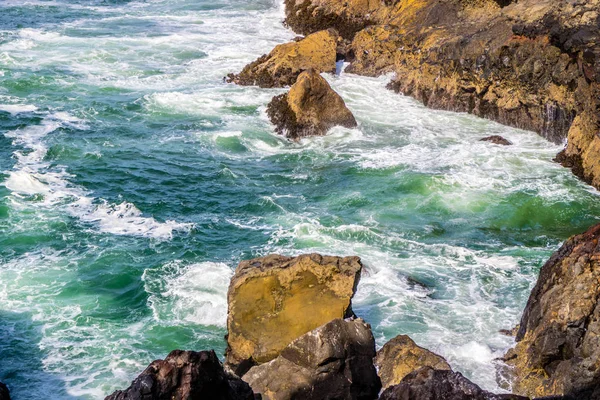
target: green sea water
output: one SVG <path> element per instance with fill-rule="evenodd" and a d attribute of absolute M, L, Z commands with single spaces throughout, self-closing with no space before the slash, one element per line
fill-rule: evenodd
<path fill-rule="evenodd" d="M 397 334 L 409 334 L 419 344 L 445 356 L 453 367 L 486 389 L 497 390 L 494 360 L 513 344 L 497 330 L 515 326 L 542 264 L 567 236 L 581 232 L 600 219 L 598 194 L 551 160 L 560 148 L 535 135 L 462 114 L 434 111 L 384 88 L 390 76 L 375 79 L 348 75 L 325 77 L 344 98 L 360 124 L 357 129 L 334 128 L 328 136 L 291 143 L 276 135 L 265 114 L 266 103 L 281 91 L 223 84 L 222 77 L 296 35 L 282 26 L 283 5 L 269 1 L 150 0 L 146 1 L 71 0 L 35 1 L 0 0 L 0 380 L 8 384 L 14 399 L 98 399 L 128 384 L 150 362 L 174 349 L 214 349 L 222 355 L 225 347 L 226 291 L 233 270 L 240 260 L 275 252 L 290 255 L 309 252 L 361 256 L 366 267 L 354 301 L 355 312 L 372 324 L 378 347 Z M 492 134 L 501 134 L 515 144 L 506 148 L 478 140 Z"/>

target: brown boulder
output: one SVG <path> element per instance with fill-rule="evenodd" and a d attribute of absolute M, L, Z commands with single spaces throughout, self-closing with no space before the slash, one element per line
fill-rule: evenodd
<path fill-rule="evenodd" d="M 244 380 L 249 383 L 253 390 L 267 400 L 323 400 L 332 399 L 365 400 L 377 398 L 381 385 L 372 361 L 375 354 L 375 342 L 369 325 L 360 319 L 336 319 L 298 338 L 286 347 L 277 358 L 265 364 L 251 368 L 244 376 Z"/>
<path fill-rule="evenodd" d="M 377 76 L 394 71 L 394 64 L 395 54 L 402 43 L 401 36 L 396 29 L 386 25 L 378 25 L 368 27 L 355 35 L 351 46 L 355 58 L 350 66 L 346 68 L 346 72 L 358 74 L 366 76 Z"/>
<path fill-rule="evenodd" d="M 338 43 L 338 34 L 333 28 L 311 34 L 300 40 L 287 43 L 276 46 L 268 55 L 264 55 L 255 61 L 249 64 L 238 74 L 228 74 L 228 81 L 242 85 L 255 85 L 268 88 L 290 86 L 295 82 L 300 73 L 311 68 L 321 72 L 330 72 L 335 71 L 336 50 Z"/>
<path fill-rule="evenodd" d="M 248 385 L 238 378 L 226 374 L 214 351 L 205 351 L 199 352 L 175 350 L 169 354 L 165 360 L 157 360 L 151 363 L 132 383 L 130 387 L 122 391 L 116 391 L 104 400 L 191 400 L 200 399 L 223 400 L 254 400 L 254 394 Z"/>
<path fill-rule="evenodd" d="M 530 296 L 522 317 L 520 327 L 516 337 L 517 345 L 506 354 L 505 360 L 513 369 L 513 390 L 517 393 L 532 396 L 559 395 L 567 394 L 582 400 L 590 397 L 595 389 L 600 396 L 600 332 L 600 224 L 591 228 L 583 234 L 568 239 L 563 245 L 546 263 L 542 268 L 537 282 Z"/>
<path fill-rule="evenodd" d="M 400 384 L 390 387 L 383 392 L 379 398 L 381 400 L 528 400 L 528 398 L 509 394 L 498 395 L 485 391 L 467 379 L 460 373 L 447 370 L 436 370 L 430 367 L 424 367 L 411 373 L 402 380 Z"/>
<path fill-rule="evenodd" d="M 344 100 L 334 91 L 323 77 L 313 70 L 309 70 L 302 73 L 288 93 L 274 97 L 267 107 L 267 113 L 275 127 L 277 132 L 295 140 L 308 136 L 323 135 L 331 128 L 337 125 L 352 128 L 358 126 L 352 112 L 346 107 Z"/>
<path fill-rule="evenodd" d="M 338 257 L 309 254 L 292 258 L 278 255 L 272 255 L 241 262 L 237 268 L 231 281 L 228 293 L 228 346 L 226 354 L 226 363 L 241 377 L 254 363 L 264 363 L 276 358 L 285 347 L 296 338 L 334 319 L 353 316 L 351 301 L 359 281 L 362 265 L 358 257 Z"/>
<path fill-rule="evenodd" d="M 498 135 L 493 135 L 480 139 L 480 141 L 484 141 L 489 142 L 500 145 L 509 146 L 507 145 L 512 145 L 512 143 L 503 137 Z"/>
<path fill-rule="evenodd" d="M 451 370 L 451 368 L 444 358 L 428 350 L 418 346 L 408 335 L 399 335 L 388 342 L 378 351 L 374 361 L 378 369 L 379 375 L 384 389 L 397 384 L 408 374 L 422 367 L 427 366 L 437 370 Z"/>

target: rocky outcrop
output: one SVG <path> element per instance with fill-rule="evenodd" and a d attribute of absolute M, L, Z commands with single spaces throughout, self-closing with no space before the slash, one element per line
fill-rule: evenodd
<path fill-rule="evenodd" d="M 254 395 L 248 384 L 238 378 L 226 374 L 214 351 L 205 351 L 199 352 L 175 350 L 170 353 L 165 360 L 157 360 L 151 363 L 132 383 L 130 387 L 122 391 L 116 391 L 104 400 L 169 400 L 173 399 L 182 400 L 207 399 L 216 400 L 254 400 Z"/>
<path fill-rule="evenodd" d="M 422 367 L 428 366 L 437 370 L 451 370 L 451 368 L 444 358 L 428 350 L 418 346 L 411 338 L 405 335 L 399 335 L 388 342 L 378 351 L 375 360 L 379 375 L 384 389 L 400 383 L 405 376 L 414 371 Z"/>
<path fill-rule="evenodd" d="M 430 367 L 423 367 L 407 375 L 400 384 L 391 387 L 385 390 L 379 398 L 381 400 L 528 400 L 528 398 L 508 394 L 498 395 L 483 390 L 467 379 L 460 373 L 447 370 L 436 370 Z"/>
<path fill-rule="evenodd" d="M 277 357 L 284 348 L 295 339 L 334 319 L 353 316 L 351 301 L 359 281 L 362 265 L 358 257 L 338 257 L 310 254 L 292 258 L 278 255 L 272 255 L 241 262 L 237 268 L 231 281 L 228 293 L 228 301 L 229 307 L 227 324 L 228 330 L 226 360 L 228 366 L 241 376 L 254 364 L 267 362 Z"/>
<path fill-rule="evenodd" d="M 305 34 L 329 27 L 335 27 L 347 40 L 351 40 L 355 61 L 346 71 L 372 76 L 393 71 L 397 74 L 389 88 L 421 100 L 428 107 L 470 113 L 508 125 L 535 131 L 554 143 L 561 143 L 568 138 L 568 146 L 558 159 L 563 165 L 571 167 L 578 176 L 600 189 L 600 0 L 581 1 L 561 0 L 456 0 L 436 1 L 414 0 L 286 0 L 286 23 L 295 30 Z"/>
<path fill-rule="evenodd" d="M 274 97 L 267 107 L 267 113 L 278 133 L 286 135 L 290 139 L 296 140 L 303 137 L 324 135 L 330 129 L 335 126 L 341 126 L 352 128 L 357 126 L 356 120 L 351 112 L 346 106 L 344 101 L 330 86 L 325 79 L 314 70 L 309 70 L 302 73 L 288 93 Z"/>
<path fill-rule="evenodd" d="M 268 363 L 254 367 L 245 374 L 243 379 L 250 384 L 254 392 L 261 394 L 265 400 L 316 400 L 337 399 L 360 400 L 375 399 L 381 387 L 373 362 L 375 354 L 375 342 L 369 325 L 360 319 L 336 319 L 299 337 L 281 351 L 280 355 Z"/>
<path fill-rule="evenodd" d="M 1 382 L 0 383 L 0 400 L 10 400 L 10 396 L 9 391 L 6 385 Z"/>
<path fill-rule="evenodd" d="M 542 268 L 537 282 L 530 296 L 522 317 L 519 330 L 516 337 L 517 343 L 516 347 L 508 352 L 505 358 L 507 363 L 513 368 L 513 390 L 517 393 L 532 396 L 557 395 L 566 394 L 578 399 L 600 398 L 600 225 L 596 225 L 583 234 L 575 236 L 567 240 Z"/>
<path fill-rule="evenodd" d="M 509 146 L 507 145 L 512 145 L 512 143 L 503 137 L 498 135 L 493 135 L 480 139 L 480 141 L 484 141 L 489 142 L 500 145 Z"/>
<path fill-rule="evenodd" d="M 333 28 L 311 34 L 300 40 L 276 46 L 268 55 L 264 55 L 255 61 L 249 64 L 238 74 L 228 74 L 228 81 L 242 85 L 255 85 L 268 88 L 289 86 L 293 84 L 302 71 L 313 69 L 320 72 L 330 72 L 335 71 L 336 50 L 338 43 L 338 34 Z"/>

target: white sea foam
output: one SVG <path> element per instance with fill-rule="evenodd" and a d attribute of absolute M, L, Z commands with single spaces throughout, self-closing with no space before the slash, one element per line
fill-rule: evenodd
<path fill-rule="evenodd" d="M 232 269 L 224 263 L 204 262 L 196 264 L 184 265 L 178 260 L 158 270 L 146 270 L 143 276 L 147 291 L 150 295 L 148 302 L 153 311 L 155 320 L 161 323 L 176 324 L 189 324 L 225 326 L 227 314 L 227 302 L 226 297 L 230 279 L 233 274 Z"/>
<path fill-rule="evenodd" d="M 94 224 L 101 232 L 119 235 L 136 235 L 164 239 L 170 239 L 174 231 L 189 231 L 194 224 L 171 221 L 160 222 L 151 217 L 143 216 L 142 212 L 131 203 L 109 204 L 106 200 L 90 197 L 88 191 L 69 182 L 70 176 L 65 170 L 55 171 L 49 169 L 50 165 L 44 160 L 47 150 L 44 140 L 47 135 L 64 126 L 87 129 L 84 121 L 63 111 L 45 115 L 40 125 L 31 125 L 25 128 L 7 132 L 5 136 L 13 139 L 13 143 L 26 149 L 14 151 L 17 162 L 13 169 L 7 172 L 8 176 L 3 185 L 11 191 L 17 203 L 23 206 L 32 200 L 23 198 L 34 196 L 32 206 L 63 207 L 72 215 L 84 222 Z"/>
<path fill-rule="evenodd" d="M 3 111 L 8 112 L 14 115 L 21 113 L 23 113 L 32 112 L 37 110 L 37 107 L 33 105 L 21 104 L 0 104 L 0 111 Z"/>

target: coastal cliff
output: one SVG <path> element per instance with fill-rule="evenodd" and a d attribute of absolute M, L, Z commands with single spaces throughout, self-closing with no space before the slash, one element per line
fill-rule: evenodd
<path fill-rule="evenodd" d="M 346 58 L 353 61 L 347 72 L 371 76 L 396 72 L 388 88 L 416 98 L 432 108 L 470 113 L 515 127 L 534 131 L 556 144 L 568 140 L 567 146 L 556 159 L 586 182 L 600 189 L 600 94 L 598 82 L 600 78 L 600 21 L 598 1 L 502 0 L 395 0 L 351 0 L 344 2 L 329 0 L 287 0 L 285 23 L 297 33 L 306 34 L 334 27 L 344 39 L 351 41 Z"/>

